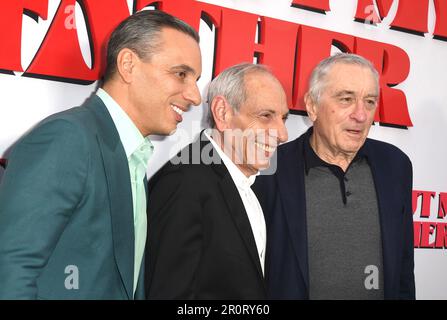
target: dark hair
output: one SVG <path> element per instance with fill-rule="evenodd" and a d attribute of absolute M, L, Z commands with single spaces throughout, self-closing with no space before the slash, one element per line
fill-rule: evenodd
<path fill-rule="evenodd" d="M 142 10 L 130 16 L 120 23 L 112 33 L 107 46 L 107 63 L 104 75 L 104 82 L 108 81 L 115 73 L 117 68 L 117 58 L 119 53 L 122 49 L 127 48 L 135 52 L 140 59 L 149 59 L 151 55 L 157 50 L 161 43 L 160 39 L 160 34 L 163 28 L 171 28 L 184 33 L 190 36 L 199 43 L 199 35 L 190 25 L 175 17 L 162 11 L 156 10 Z"/>

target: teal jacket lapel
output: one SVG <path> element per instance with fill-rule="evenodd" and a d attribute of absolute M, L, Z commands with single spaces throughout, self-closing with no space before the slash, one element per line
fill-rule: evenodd
<path fill-rule="evenodd" d="M 97 119 L 98 126 L 97 131 L 97 138 L 100 148 L 103 160 L 107 182 L 111 212 L 112 234 L 115 258 L 122 281 L 124 284 L 129 299 L 133 299 L 134 239 L 133 207 L 128 164 L 124 148 L 120 140 L 119 135 L 111 118 L 104 104 L 97 96 L 93 96 L 87 106 L 94 112 Z"/>

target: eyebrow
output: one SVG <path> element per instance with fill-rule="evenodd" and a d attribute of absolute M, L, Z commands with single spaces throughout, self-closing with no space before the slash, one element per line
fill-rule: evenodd
<path fill-rule="evenodd" d="M 258 114 L 263 112 L 267 112 L 271 114 L 278 114 L 278 112 L 274 110 L 270 109 L 263 109 L 261 110 L 260 110 L 256 113 Z M 282 113 L 282 117 L 288 118 L 288 117 L 290 113 L 289 111 L 287 112 L 283 114 Z"/>
<path fill-rule="evenodd" d="M 179 71 L 183 71 L 190 74 L 195 75 L 197 74 L 196 70 L 190 66 L 185 64 L 181 64 L 181 65 L 172 66 L 170 70 L 174 72 Z M 197 79 L 197 81 L 200 79 L 201 75 L 199 75 Z"/>
<path fill-rule="evenodd" d="M 257 110 L 256 112 L 257 114 L 267 112 L 271 114 L 275 114 L 276 112 L 274 110 L 270 109 L 260 109 L 262 110 Z"/>
<path fill-rule="evenodd" d="M 345 95 L 355 95 L 355 93 L 354 91 L 346 90 L 342 90 L 340 91 L 335 93 L 334 96 L 335 97 L 339 97 Z M 364 97 L 365 98 L 370 98 L 372 97 L 377 98 L 378 96 L 378 94 L 369 94 Z"/>
<path fill-rule="evenodd" d="M 355 92 L 354 91 L 346 90 L 340 90 L 342 91 L 337 91 L 334 95 L 334 97 L 339 97 L 343 95 L 355 95 Z"/>

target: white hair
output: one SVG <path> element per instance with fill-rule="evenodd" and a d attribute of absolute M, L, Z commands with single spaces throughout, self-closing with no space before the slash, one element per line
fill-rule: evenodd
<path fill-rule="evenodd" d="M 312 72 L 309 82 L 309 89 L 308 93 L 313 101 L 318 103 L 323 89 L 326 83 L 326 76 L 334 65 L 339 63 L 351 65 L 358 65 L 370 69 L 376 81 L 377 90 L 379 87 L 379 74 L 371 62 L 363 57 L 355 54 L 347 53 L 338 53 L 321 61 L 315 68 Z"/>
<path fill-rule="evenodd" d="M 208 89 L 207 100 L 209 107 L 211 107 L 212 100 L 217 96 L 223 96 L 229 103 L 235 111 L 239 111 L 240 106 L 247 100 L 247 94 L 245 86 L 245 76 L 250 73 L 259 72 L 268 74 L 274 77 L 271 71 L 264 65 L 248 63 L 241 63 L 228 68 L 221 72 L 210 84 Z M 216 125 L 210 108 L 208 110 L 208 123 L 212 128 Z"/>

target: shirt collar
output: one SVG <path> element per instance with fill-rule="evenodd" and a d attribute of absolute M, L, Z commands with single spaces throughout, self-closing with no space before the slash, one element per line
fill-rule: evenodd
<path fill-rule="evenodd" d="M 242 172 L 226 154 L 217 143 L 216 141 L 212 139 L 211 134 L 211 129 L 206 129 L 208 130 L 204 130 L 204 134 L 209 140 L 216 151 L 221 158 L 224 164 L 227 168 L 233 180 L 237 186 L 242 188 L 247 189 L 251 187 L 255 181 L 256 177 L 260 173 L 246 177 Z"/>
<path fill-rule="evenodd" d="M 126 113 L 119 105 L 106 91 L 101 88 L 99 88 L 95 94 L 102 100 L 106 107 L 114 123 L 120 137 L 121 142 L 124 148 L 127 158 L 129 158 L 135 150 L 144 144 L 148 144 L 149 148 L 153 151 L 153 145 L 148 137 L 144 137 Z"/>

